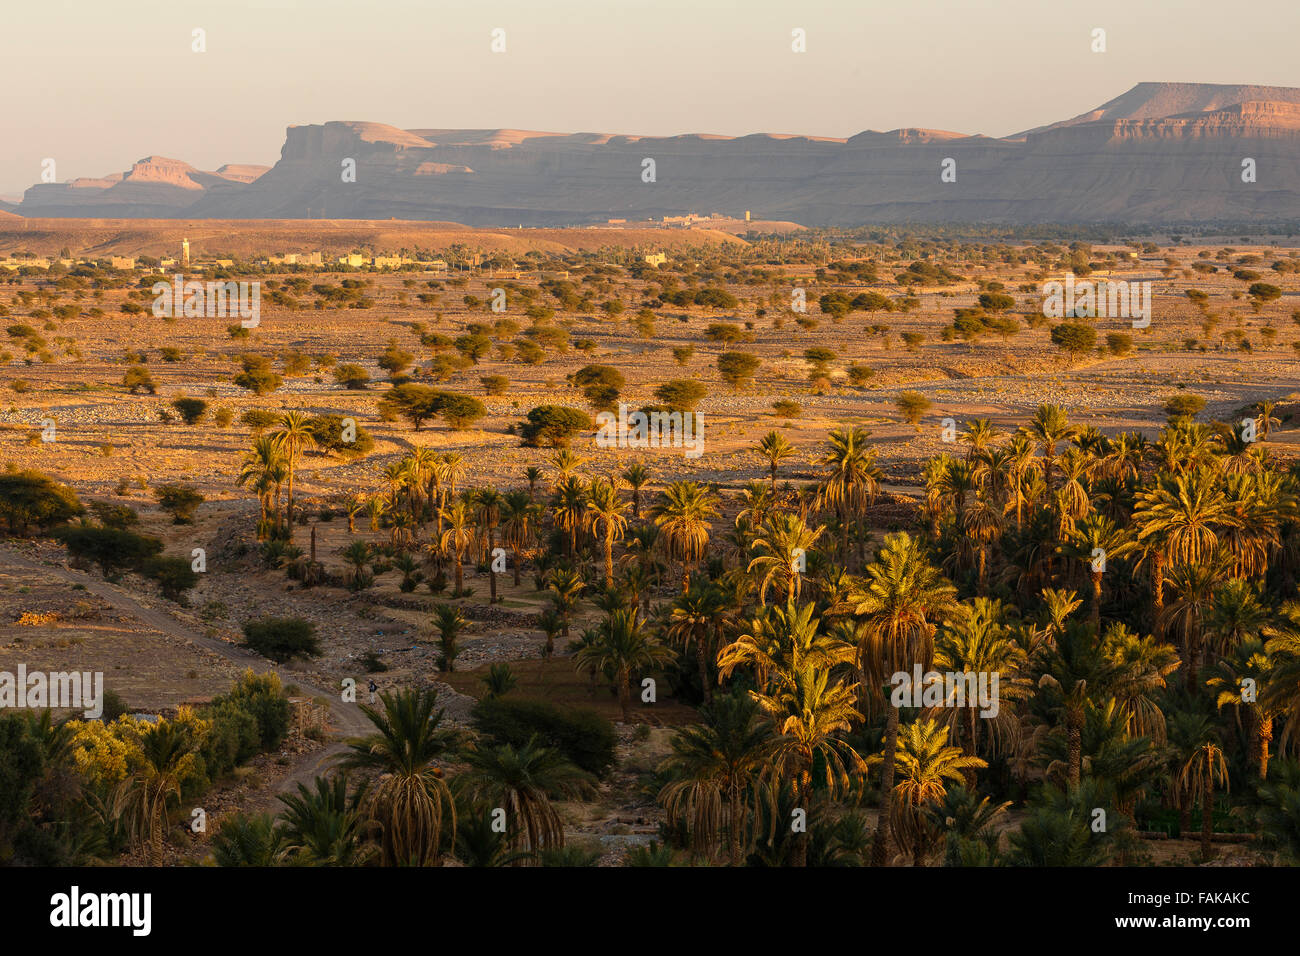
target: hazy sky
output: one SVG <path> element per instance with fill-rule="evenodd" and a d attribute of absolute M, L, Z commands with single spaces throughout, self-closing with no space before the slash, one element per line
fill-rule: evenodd
<path fill-rule="evenodd" d="M 1300 2 L 1289 0 L 1227 4 L 1204 0 L 450 0 L 0 0 L 0 195 L 14 197 L 40 178 L 41 160 L 54 157 L 58 180 L 122 171 L 144 155 L 164 154 L 209 170 L 228 162 L 275 163 L 288 125 L 365 119 L 407 128 L 515 128 L 643 134 L 784 132 L 838 136 L 910 125 L 1000 136 L 1089 111 L 1143 80 L 1299 85 Z M 1106 29 L 1107 53 L 1091 53 L 1091 30 Z M 792 29 L 806 30 L 807 53 L 791 52 Z M 507 52 L 492 54 L 490 32 L 505 29 Z M 206 53 L 191 52 L 194 28 L 206 30 Z"/>

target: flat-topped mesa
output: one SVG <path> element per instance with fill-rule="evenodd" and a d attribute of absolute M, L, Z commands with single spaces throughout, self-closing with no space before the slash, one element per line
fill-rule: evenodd
<path fill-rule="evenodd" d="M 816 225 L 849 226 L 872 222 L 1121 222 L 1156 225 L 1207 222 L 1276 224 L 1300 219 L 1300 89 L 1244 85 L 1142 83 L 1086 114 L 1004 138 L 919 127 L 864 131 L 845 139 L 785 133 L 649 135 L 509 129 L 400 128 L 377 122 L 339 121 L 288 127 L 279 161 L 271 168 L 226 165 L 213 174 L 165 157 L 148 156 L 120 179 L 32 187 L 18 209 L 23 215 L 235 219 L 396 219 L 458 222 L 473 226 L 554 226 L 655 221 L 690 228 L 689 212 Z M 1257 161 L 1260 189 L 1240 181 L 1242 157 Z M 655 176 L 643 178 L 651 159 Z"/>

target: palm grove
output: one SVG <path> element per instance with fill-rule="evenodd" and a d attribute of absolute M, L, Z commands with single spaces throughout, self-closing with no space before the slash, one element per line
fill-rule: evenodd
<path fill-rule="evenodd" d="M 381 488 L 347 498 L 348 529 L 389 533 L 346 546 L 344 585 L 365 590 L 379 573 L 400 572 L 402 590 L 452 591 L 431 615 L 442 670 L 454 671 L 467 563 L 487 577 L 489 602 L 500 600 L 498 575 L 529 576 L 550 605 L 537 618 L 549 667 L 559 653 L 616 697 L 626 723 L 653 709 L 648 681 L 698 706 L 698 720 L 677 729 L 651 787 L 664 812 L 659 841 L 630 855 L 629 862 L 743 865 L 1093 865 L 1146 860 L 1145 831 L 1198 835 L 1202 857 L 1214 856 L 1216 833 L 1254 833 L 1259 849 L 1293 862 L 1300 851 L 1300 763 L 1293 758 L 1300 696 L 1300 512 L 1297 468 L 1280 465 L 1268 448 L 1271 405 L 1256 420 L 1259 442 L 1226 425 L 1206 425 L 1175 405 L 1158 438 L 1074 426 L 1062 408 L 1044 404 L 1014 433 L 977 419 L 966 423 L 952 451 L 926 463 L 923 496 L 905 521 L 880 529 L 880 472 L 867 430 L 850 425 L 832 431 L 814 460 L 814 481 L 783 481 L 796 450 L 775 431 L 754 446 L 768 477 L 731 494 L 692 480 L 655 485 L 654 469 L 638 462 L 600 474 L 563 442 L 513 487 L 472 487 L 463 457 L 418 446 L 383 470 Z M 510 668 L 493 665 L 472 731 L 446 726 L 432 690 L 400 690 L 363 709 L 375 730 L 353 742 L 337 770 L 282 800 L 280 816 L 232 814 L 212 841 L 217 863 L 436 864 L 453 857 L 472 865 L 591 863 L 594 858 L 566 845 L 561 802 L 594 798 L 613 764 L 613 730 L 532 701 L 510 702 Z M 263 554 L 309 586 L 330 580 L 322 565 L 293 544 L 295 465 L 320 434 L 305 417 L 288 412 L 250 450 L 236 481 L 257 494 Z M 898 707 L 890 688 L 913 670 L 999 675 L 999 707 L 989 716 L 950 695 Z M 201 734 L 169 742 L 172 765 L 203 746 Z"/>
<path fill-rule="evenodd" d="M 655 792 L 665 812 L 662 858 L 738 864 L 801 865 L 833 863 L 1092 864 L 1143 859 L 1138 831 L 1198 833 L 1207 858 L 1216 830 L 1257 830 L 1268 848 L 1293 855 L 1299 838 L 1293 720 L 1300 698 L 1300 606 L 1294 600 L 1300 558 L 1296 474 L 1228 425 L 1205 425 L 1176 406 L 1158 439 L 1074 426 L 1061 408 L 1045 405 L 1012 434 L 979 419 L 966 423 L 956 451 L 929 460 L 913 531 L 871 532 L 881 479 L 867 430 L 847 425 L 828 434 L 814 482 L 797 486 L 778 480 L 795 450 L 775 431 L 755 446 L 770 477 L 729 496 L 697 481 L 675 481 L 650 494 L 653 471 L 640 463 L 611 474 L 589 474 L 582 457 L 562 446 L 512 488 L 472 488 L 460 456 L 418 447 L 385 470 L 383 490 L 349 499 L 347 511 L 392 534 L 389 546 L 350 545 L 349 584 L 366 588 L 378 559 L 403 571 L 404 583 L 465 596 L 463 565 L 476 562 L 497 601 L 497 554 L 507 551 L 516 586 L 525 567 L 551 603 L 539 620 L 548 657 L 565 637 L 575 665 L 616 693 L 625 720 L 636 720 L 646 677 L 699 704 L 700 720 L 677 731 Z M 434 742 L 433 699 L 407 692 L 369 713 L 380 734 L 355 764 L 380 769 L 380 786 L 365 799 L 385 860 L 433 862 L 499 807 L 507 809 L 501 853 L 515 861 L 536 860 L 562 846 L 564 833 L 552 801 L 588 794 L 596 779 L 538 736 L 512 743 Z M 950 698 L 915 709 L 891 702 L 893 676 L 922 671 L 999 674 L 1000 706 L 991 718 Z M 288 415 L 267 441 L 278 452 L 253 483 L 291 484 L 296 425 Z M 445 603 L 434 612 L 443 669 L 453 669 L 460 612 Z M 273 542 L 293 521 L 269 523 L 265 507 L 262 531 Z M 389 750 L 417 763 L 398 767 L 373 755 Z M 1257 424 L 1264 438 L 1274 420 L 1266 406 Z M 439 761 L 464 768 L 445 783 Z"/>

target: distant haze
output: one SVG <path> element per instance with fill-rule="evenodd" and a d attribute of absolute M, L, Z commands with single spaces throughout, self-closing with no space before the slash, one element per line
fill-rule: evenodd
<path fill-rule="evenodd" d="M 122 171 L 146 155 L 178 156 L 204 170 L 230 163 L 275 164 L 288 125 L 365 119 L 405 129 L 500 128 L 652 135 L 770 132 L 846 137 L 865 130 L 916 126 L 1001 136 L 1086 112 L 1144 80 L 1300 86 L 1300 65 L 1291 48 L 1300 29 L 1300 5 L 1291 0 L 1262 0 L 1234 7 L 1202 0 L 1049 0 L 912 0 L 890 4 L 835 0 L 531 0 L 220 0 L 124 0 L 6 0 L 0 39 L 0 87 L 5 93 L 0 130 L 0 196 L 16 197 L 40 178 L 42 159 L 54 158 L 58 181 Z M 1091 31 L 1106 29 L 1107 53 L 1091 53 Z M 506 30 L 506 53 L 490 52 L 490 31 Z M 791 52 L 793 28 L 807 31 L 807 53 Z M 206 53 L 191 53 L 193 28 L 206 30 Z"/>

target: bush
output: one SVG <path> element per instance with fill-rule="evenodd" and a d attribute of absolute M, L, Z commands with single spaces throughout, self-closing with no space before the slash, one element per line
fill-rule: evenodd
<path fill-rule="evenodd" d="M 1089 352 L 1096 346 L 1097 331 L 1089 325 L 1078 323 L 1061 323 L 1053 328 L 1051 332 L 1051 341 L 1074 357 L 1078 357 Z"/>
<path fill-rule="evenodd" d="M 226 774 L 258 753 L 261 741 L 257 718 L 238 704 L 228 699 L 219 704 L 215 703 L 204 710 L 203 717 L 211 722 L 209 731 L 199 751 L 210 779 Z"/>
<path fill-rule="evenodd" d="M 694 411 L 707 393 L 706 385 L 694 380 L 670 380 L 657 387 L 653 394 L 657 401 L 672 411 Z"/>
<path fill-rule="evenodd" d="M 180 557 L 159 557 L 149 558 L 144 564 L 142 570 L 145 575 L 158 581 L 163 595 L 171 600 L 179 602 L 183 600 L 185 592 L 195 587 L 199 580 L 198 573 L 193 570 L 191 561 Z"/>
<path fill-rule="evenodd" d="M 374 448 L 374 439 L 367 430 L 353 419 L 355 431 L 354 440 L 350 442 L 344 441 L 344 417 L 332 414 L 313 417 L 309 422 L 309 427 L 318 447 L 346 457 L 364 455 Z"/>
<path fill-rule="evenodd" d="M 338 366 L 334 371 L 334 377 L 337 383 L 350 390 L 363 390 L 370 381 L 369 373 L 359 365 L 349 363 Z"/>
<path fill-rule="evenodd" d="M 84 508 L 73 490 L 41 473 L 31 470 L 0 474 L 0 512 L 10 533 L 25 535 L 31 526 L 42 532 L 84 512 Z"/>
<path fill-rule="evenodd" d="M 1127 355 L 1132 352 L 1133 346 L 1133 340 L 1132 336 L 1124 333 L 1112 333 L 1107 333 L 1106 340 L 1106 347 L 1113 355 L 1120 356 Z"/>
<path fill-rule="evenodd" d="M 910 424 L 917 425 L 924 414 L 929 411 L 932 405 L 931 401 L 919 392 L 913 391 L 903 391 L 895 400 L 896 407 Z"/>
<path fill-rule="evenodd" d="M 545 701 L 496 698 L 486 698 L 474 706 L 470 716 L 476 729 L 496 743 L 522 746 L 535 735 L 548 746 L 556 748 L 578 767 L 598 777 L 605 777 L 614 767 L 617 736 L 613 724 L 594 711 L 580 708 L 563 708 Z"/>
<path fill-rule="evenodd" d="M 142 366 L 136 365 L 127 369 L 123 377 L 123 384 L 131 394 L 136 394 L 139 390 L 143 390 L 149 394 L 156 394 L 157 387 L 148 370 Z"/>
<path fill-rule="evenodd" d="M 761 365 L 761 360 L 756 356 L 749 353 L 739 352 L 724 352 L 717 358 L 717 368 L 723 380 L 734 389 L 738 390 L 751 382 Z"/>
<path fill-rule="evenodd" d="M 552 405 L 542 405 L 534 408 L 527 413 L 526 419 L 518 428 L 524 445 L 532 447 L 549 447 L 558 448 L 567 447 L 572 438 L 581 432 L 593 428 L 592 419 L 585 412 L 571 407 Z"/>
<path fill-rule="evenodd" d="M 178 413 L 185 425 L 194 425 L 198 423 L 205 417 L 208 407 L 208 403 L 202 399 L 181 397 L 173 401 L 171 405 Z"/>
<path fill-rule="evenodd" d="M 274 672 L 258 674 L 250 669 L 243 674 L 228 694 L 214 699 L 211 706 L 217 707 L 231 702 L 255 718 L 262 749 L 267 750 L 275 748 L 287 737 L 289 729 L 290 707 L 279 678 Z"/>
<path fill-rule="evenodd" d="M 482 402 L 475 397 L 454 393 L 442 393 L 438 409 L 440 416 L 452 430 L 458 431 L 467 428 L 486 414 L 486 408 Z"/>
<path fill-rule="evenodd" d="M 480 377 L 480 382 L 484 389 L 486 394 L 490 396 L 499 396 L 507 393 L 510 383 L 509 379 L 503 375 L 487 375 Z"/>
<path fill-rule="evenodd" d="M 76 559 L 97 563 L 106 577 L 111 577 L 123 569 L 141 569 L 146 561 L 162 551 L 162 542 L 156 538 L 141 535 L 122 529 L 80 525 L 64 527 L 58 530 L 55 535 Z"/>
<path fill-rule="evenodd" d="M 258 434 L 276 423 L 279 417 L 276 413 L 263 410 L 253 409 L 243 413 L 238 420 L 250 429 L 254 434 Z"/>
<path fill-rule="evenodd" d="M 278 389 L 283 382 L 283 378 L 271 369 L 270 360 L 264 356 L 250 355 L 241 356 L 243 371 L 235 376 L 233 380 L 234 384 L 260 395 Z"/>
<path fill-rule="evenodd" d="M 319 641 L 315 634 L 314 624 L 300 618 L 276 618 L 272 617 L 253 622 L 246 622 L 243 628 L 247 647 L 278 663 L 286 663 L 296 657 L 309 657 L 319 655 Z"/>
<path fill-rule="evenodd" d="M 1169 396 L 1165 401 L 1164 410 L 1170 418 L 1194 417 L 1206 407 L 1206 400 L 1199 395 L 1187 393 Z"/>
<path fill-rule="evenodd" d="M 154 496 L 162 509 L 172 515 L 174 524 L 192 524 L 195 510 L 207 499 L 191 485 L 175 484 L 165 484 L 157 487 L 154 491 Z"/>

